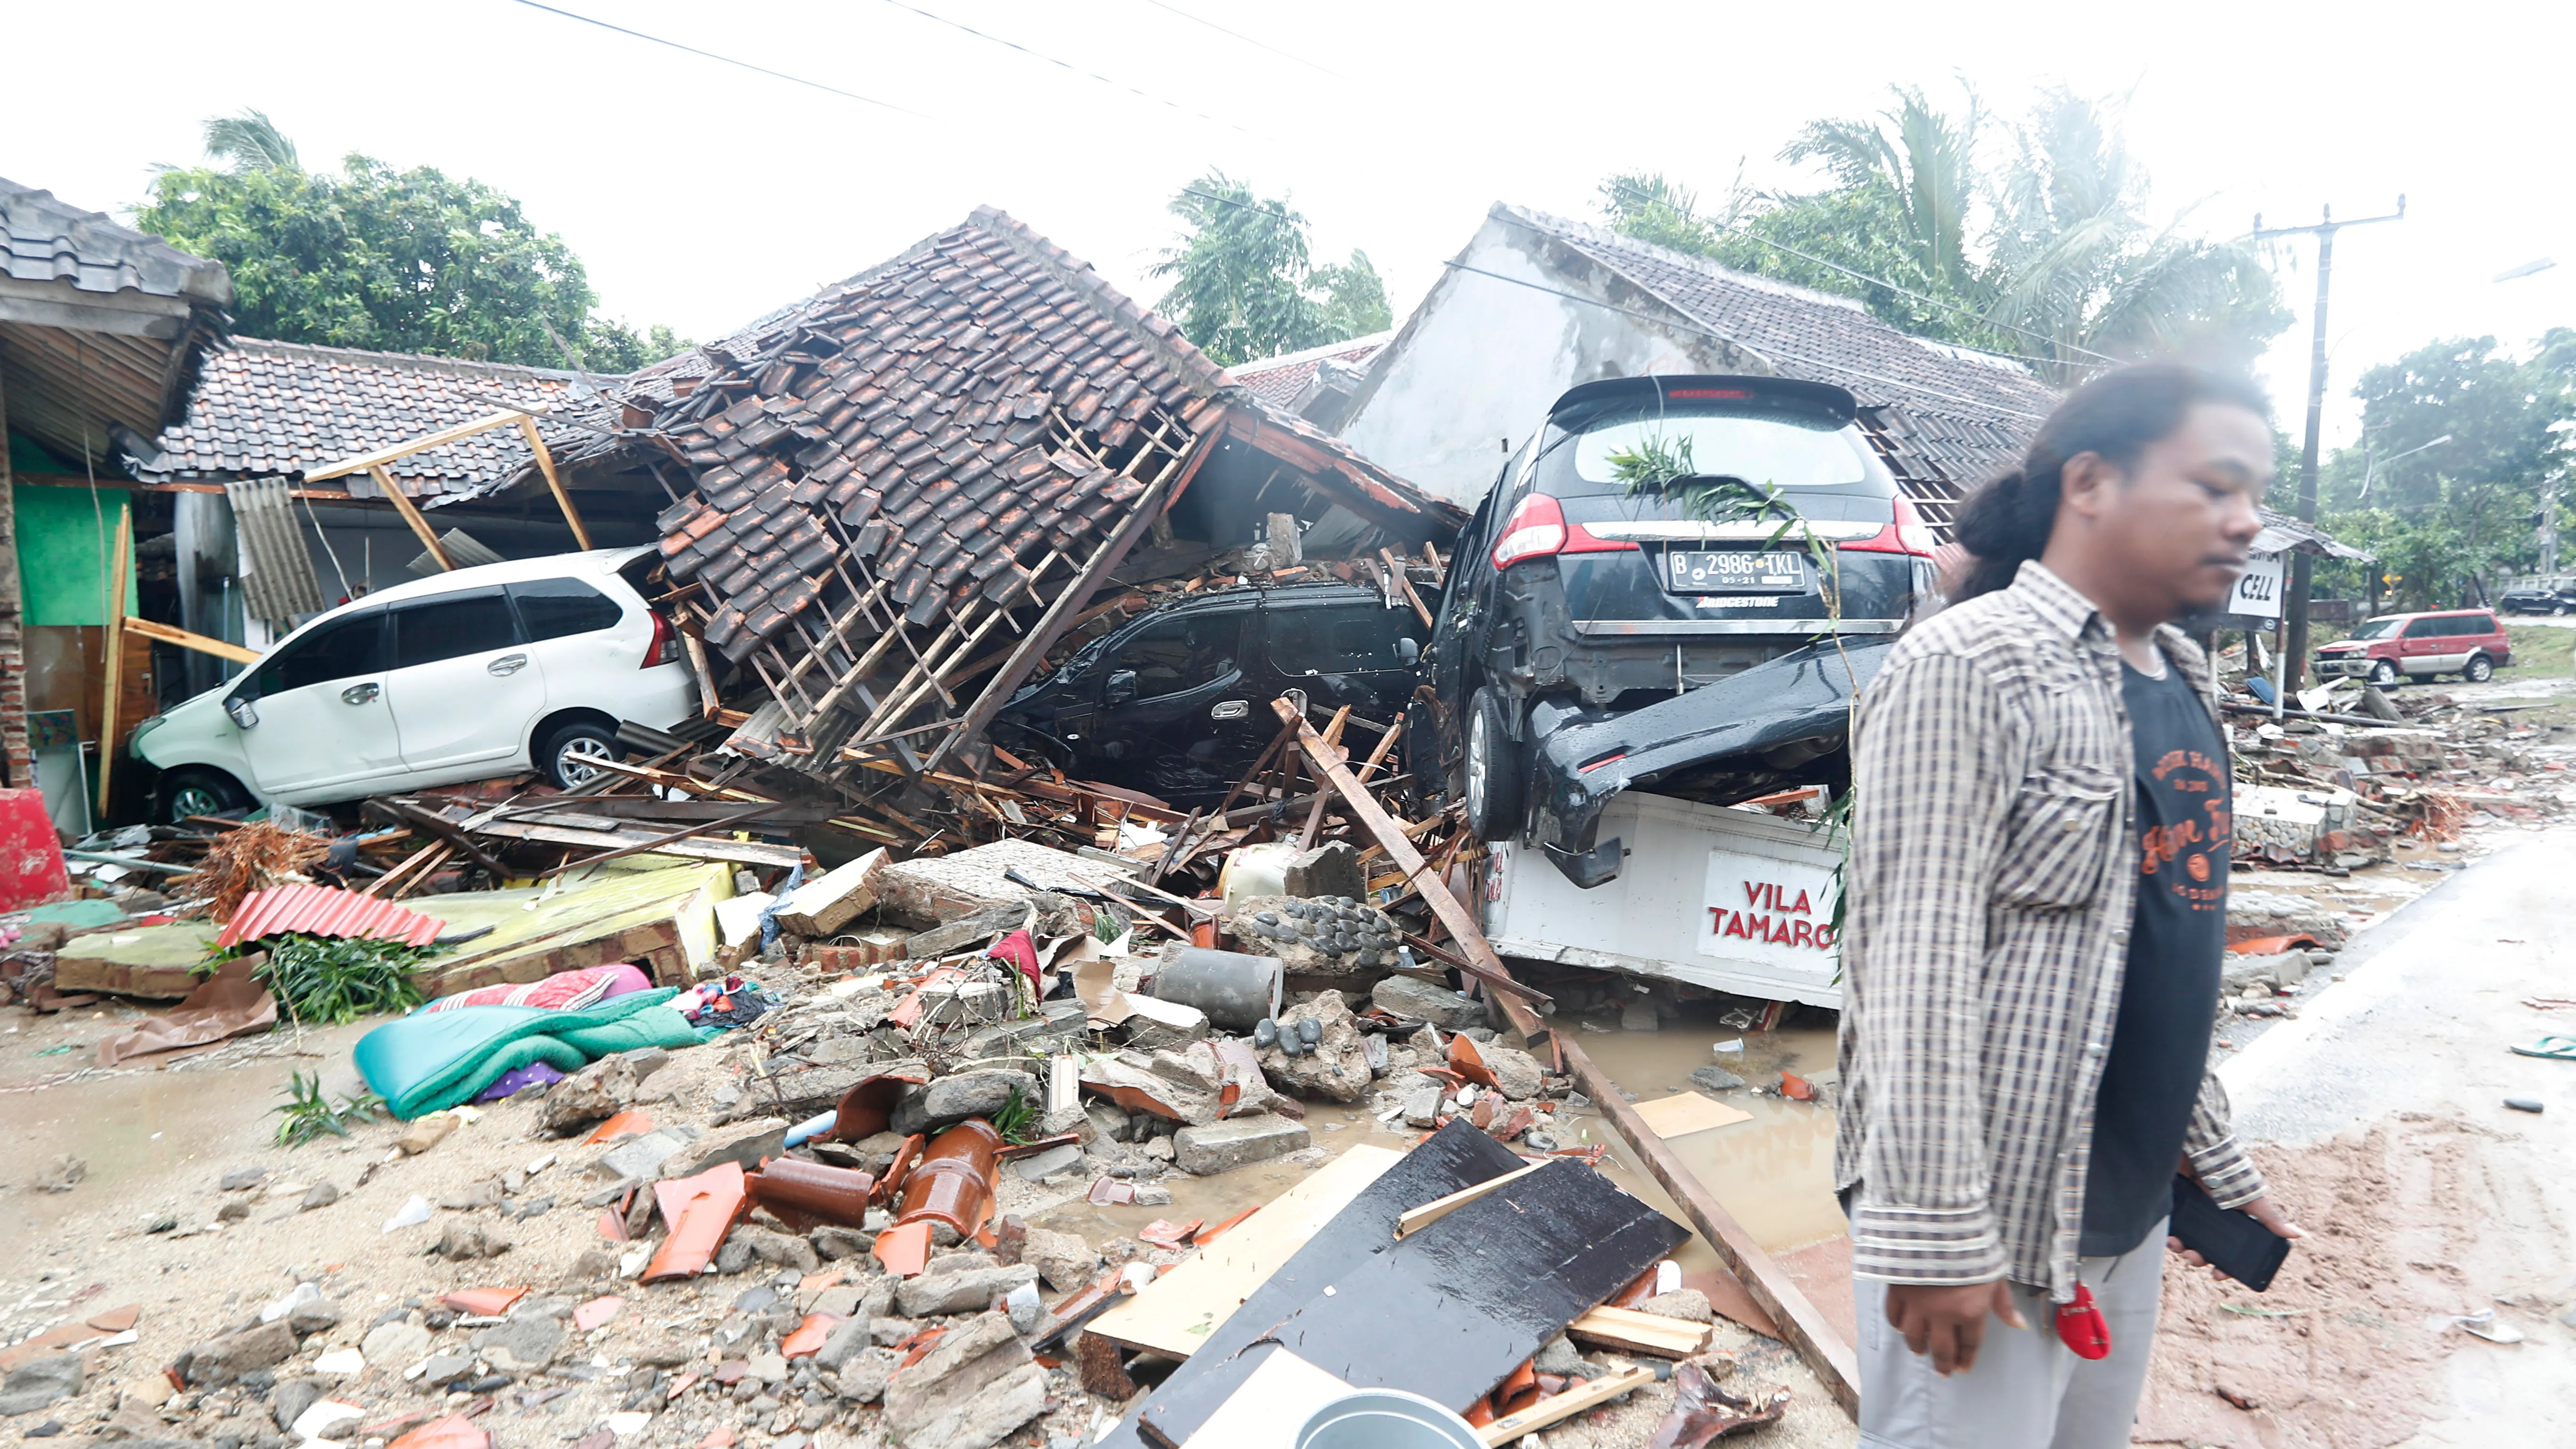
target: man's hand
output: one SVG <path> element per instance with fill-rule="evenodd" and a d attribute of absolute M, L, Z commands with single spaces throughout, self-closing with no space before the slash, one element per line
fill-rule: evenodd
<path fill-rule="evenodd" d="M 2277 1237 L 2294 1240 L 2304 1237 L 2304 1231 L 2289 1220 L 2280 1207 L 2268 1195 L 2246 1202 L 2240 1210 L 2254 1217 Z M 2179 1238 L 2168 1236 L 2168 1250 L 2194 1266 L 2208 1266 L 2205 1258 L 2198 1252 L 2185 1247 Z M 2229 1274 L 2212 1266 L 2212 1276 L 2219 1281 L 2229 1281 Z"/>
<path fill-rule="evenodd" d="M 1989 1312 L 2017 1330 L 2028 1326 L 2015 1305 L 2009 1281 L 1999 1281 L 1953 1286 L 1891 1284 L 1886 1293 L 1886 1316 L 1915 1354 L 1931 1354 L 1936 1372 L 1944 1376 L 1971 1369 L 1982 1344 Z"/>

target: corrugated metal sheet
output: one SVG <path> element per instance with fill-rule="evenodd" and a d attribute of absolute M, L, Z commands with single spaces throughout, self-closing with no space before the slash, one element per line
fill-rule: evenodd
<path fill-rule="evenodd" d="M 219 949 L 277 934 L 303 934 L 350 938 L 394 940 L 416 946 L 429 944 L 445 930 L 446 923 L 384 900 L 332 887 L 303 884 L 267 888 L 250 894 L 216 940 Z"/>
<path fill-rule="evenodd" d="M 235 515 L 240 578 L 246 611 L 282 634 L 299 619 L 327 608 L 297 516 L 289 485 L 284 478 L 264 478 L 226 484 L 226 491 Z"/>

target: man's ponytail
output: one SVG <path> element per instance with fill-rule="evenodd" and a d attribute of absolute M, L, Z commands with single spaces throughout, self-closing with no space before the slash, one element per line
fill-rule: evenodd
<path fill-rule="evenodd" d="M 2066 461 L 2086 452 L 2097 454 L 2124 470 L 2133 468 L 2145 447 L 2176 432 L 2195 403 L 2214 402 L 2243 407 L 2269 419 L 2269 401 L 2250 380 L 2175 362 L 2133 364 L 2107 372 L 2070 393 L 2034 436 L 2021 465 L 1986 482 L 1960 506 L 1954 525 L 1956 540 L 1971 557 L 1953 603 L 2008 588 L 2024 561 L 2040 558 L 2048 545 L 2058 511 Z"/>

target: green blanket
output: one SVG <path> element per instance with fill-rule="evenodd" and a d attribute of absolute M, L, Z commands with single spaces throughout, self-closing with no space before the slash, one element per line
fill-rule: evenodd
<path fill-rule="evenodd" d="M 664 1005 L 677 991 L 663 988 L 627 994 L 575 1012 L 499 1006 L 462 1007 L 440 1012 L 417 1012 L 369 1032 L 354 1049 L 355 1065 L 397 1118 L 409 1119 L 467 1102 L 508 1072 L 541 1061 L 567 1074 L 610 1054 L 654 1046 L 673 1048 L 695 1046 L 711 1038 Z"/>

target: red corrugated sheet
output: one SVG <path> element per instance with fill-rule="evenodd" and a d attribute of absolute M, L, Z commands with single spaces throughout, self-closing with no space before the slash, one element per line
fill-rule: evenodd
<path fill-rule="evenodd" d="M 227 948 L 243 941 L 286 933 L 393 940 L 416 946 L 429 944 L 444 931 L 446 923 L 384 900 L 337 888 L 298 883 L 251 892 L 217 940 L 217 948 Z"/>

